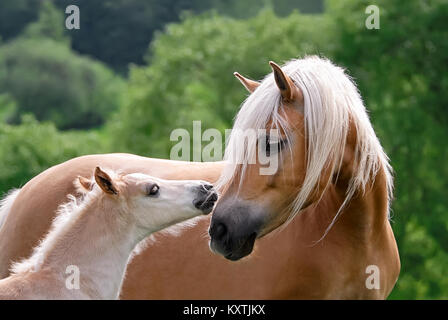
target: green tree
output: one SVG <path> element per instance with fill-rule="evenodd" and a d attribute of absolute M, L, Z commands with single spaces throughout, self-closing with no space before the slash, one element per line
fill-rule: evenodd
<path fill-rule="evenodd" d="M 7 94 L 3 93 L 4 94 L 0 94 L 0 123 L 3 123 L 8 121 L 16 112 L 16 104 L 14 100 Z"/>
<path fill-rule="evenodd" d="M 57 127 L 62 129 L 77 128 L 87 128 L 97 126 L 103 123 L 106 115 L 117 108 L 120 103 L 124 84 L 122 80 L 102 64 L 85 57 L 73 53 L 66 44 L 46 38 L 33 39 L 29 38 L 19 38 L 0 47 L 0 93 L 7 93 L 17 104 L 16 112 L 10 120 L 14 123 L 18 123 L 21 114 L 31 112 L 39 120 L 49 120 L 55 123 Z"/>
<path fill-rule="evenodd" d="M 143 1 L 139 0 L 79 0 L 75 3 L 71 0 L 53 0 L 60 10 L 64 10 L 68 5 L 75 4 L 80 8 L 81 16 L 81 22 L 80 29 L 70 31 L 73 49 L 83 54 L 88 54 L 105 63 L 121 73 L 126 73 L 130 63 L 137 64 L 144 64 L 143 57 L 149 42 L 152 38 L 154 31 L 163 29 L 166 23 L 179 21 L 180 13 L 185 10 L 193 10 L 195 1 L 189 0 L 166 0 L 162 1 L 156 0 Z M 202 7 L 208 3 L 202 1 Z"/>
<path fill-rule="evenodd" d="M 80 155 L 107 152 L 105 145 L 99 133 L 86 131 L 84 132 L 59 132 L 52 123 L 39 123 L 30 115 L 24 117 L 21 125 L 14 125 L 0 124 L 0 197 L 11 188 L 19 188 L 36 175 L 50 167 Z"/>
<path fill-rule="evenodd" d="M 307 12 L 321 12 L 323 0 L 284 0 L 280 1 L 264 0 L 210 0 L 206 1 L 200 0 L 95 0 L 79 0 L 75 3 L 71 0 L 53 0 L 60 10 L 64 10 L 69 4 L 75 4 L 79 6 L 81 13 L 81 29 L 69 32 L 72 39 L 73 49 L 83 54 L 88 54 L 104 62 L 121 73 L 126 73 L 130 63 L 140 65 L 145 63 L 144 56 L 146 52 L 148 43 L 152 41 L 155 32 L 164 30 L 166 24 L 180 21 L 182 12 L 187 11 L 197 14 L 214 9 L 220 14 L 238 18 L 249 18 L 255 16 L 266 6 L 270 6 L 283 15 L 288 15 L 294 8 Z"/>
<path fill-rule="evenodd" d="M 27 24 L 33 21 L 37 18 L 40 4 L 41 0 L 2 0 L 0 4 L 0 37 L 4 39 L 5 41 L 13 38 L 19 35 L 23 30 Z"/>
<path fill-rule="evenodd" d="M 65 32 L 64 17 L 63 12 L 56 8 L 50 0 L 42 1 L 41 7 L 39 11 L 39 16 L 37 21 L 31 23 L 25 28 L 23 36 L 36 39 L 37 38 L 47 38 L 52 39 L 59 42 L 69 43 L 69 39 Z"/>
<path fill-rule="evenodd" d="M 63 16 L 67 6 L 74 4 L 80 8 L 81 14 L 81 29 L 65 32 L 71 39 L 73 49 L 82 54 L 89 55 L 107 64 L 115 70 L 121 73 L 127 73 L 129 63 L 141 65 L 145 62 L 143 58 L 148 44 L 152 39 L 155 31 L 161 31 L 167 23 L 178 22 L 183 11 L 189 11 L 197 14 L 210 10 L 216 10 L 219 14 L 244 19 L 255 16 L 266 6 L 273 8 L 278 15 L 288 16 L 294 9 L 298 9 L 302 12 L 322 12 L 322 0 L 206 0 L 87 0 L 2 0 L 0 6 L 0 35 L 7 41 L 21 34 L 27 24 L 37 19 L 41 22 L 47 20 L 54 21 L 55 9 L 48 9 L 53 3 L 57 8 L 58 13 Z M 44 33 L 53 36 L 62 34 L 66 31 L 63 23 L 58 22 L 54 28 L 37 30 L 40 34 Z"/>
<path fill-rule="evenodd" d="M 202 120 L 203 127 L 230 128 L 239 105 L 248 94 L 232 74 L 236 70 L 255 79 L 260 79 L 271 70 L 267 61 L 272 60 L 280 62 L 305 54 L 325 53 L 331 55 L 332 47 L 328 44 L 332 36 L 332 26 L 327 18 L 319 16 L 306 16 L 296 12 L 283 19 L 276 17 L 270 9 L 251 19 L 243 21 L 211 14 L 196 16 L 186 15 L 181 24 L 172 24 L 167 27 L 165 33 L 159 33 L 152 44 L 147 57 L 150 66 L 133 68 L 130 75 L 130 82 L 126 102 L 110 125 L 111 130 L 116 134 L 115 146 L 120 150 L 133 152 L 146 155 L 168 157 L 171 145 L 169 141 L 170 133 L 174 128 L 191 128 L 193 120 Z"/>

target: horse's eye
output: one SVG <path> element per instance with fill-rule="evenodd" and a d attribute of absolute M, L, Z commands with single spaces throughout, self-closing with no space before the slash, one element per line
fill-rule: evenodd
<path fill-rule="evenodd" d="M 156 184 L 151 184 L 147 186 L 147 195 L 150 196 L 155 196 L 159 194 L 159 189 L 160 189 L 158 185 Z"/>
<path fill-rule="evenodd" d="M 275 141 L 271 141 L 271 138 L 268 134 L 266 137 L 266 156 L 270 156 L 272 154 L 270 153 L 275 154 L 282 150 L 286 143 L 286 140 L 283 140 L 275 139 Z"/>

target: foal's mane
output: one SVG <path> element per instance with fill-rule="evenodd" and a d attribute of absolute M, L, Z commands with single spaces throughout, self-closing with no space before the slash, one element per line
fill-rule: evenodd
<path fill-rule="evenodd" d="M 347 189 L 345 200 L 325 234 L 331 227 L 341 211 L 357 191 L 364 192 L 369 180 L 374 179 L 381 167 L 385 171 L 389 204 L 392 197 L 393 182 L 392 171 L 389 161 L 372 127 L 361 97 L 356 86 L 344 70 L 328 60 L 315 56 L 310 56 L 303 59 L 294 59 L 281 68 L 302 92 L 304 99 L 304 112 L 305 132 L 307 139 L 307 152 L 306 156 L 307 170 L 303 185 L 293 201 L 289 221 L 300 212 L 309 196 L 315 188 L 325 168 L 329 168 L 331 177 L 339 172 L 351 121 L 356 126 L 357 140 L 355 148 L 354 170 Z M 281 96 L 272 73 L 266 76 L 258 87 L 244 102 L 235 119 L 234 129 L 266 129 L 267 124 L 271 122 L 271 127 L 285 131 L 288 146 L 290 143 L 291 128 L 281 107 Z M 224 158 L 228 163 L 218 182 L 219 187 L 223 187 L 238 177 L 243 177 L 249 159 L 256 151 L 256 143 L 244 143 L 236 130 L 232 130 Z"/>

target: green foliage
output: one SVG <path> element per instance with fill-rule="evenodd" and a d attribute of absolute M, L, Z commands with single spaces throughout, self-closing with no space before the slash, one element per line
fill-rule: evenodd
<path fill-rule="evenodd" d="M 88 54 L 104 62 L 121 73 L 126 73 L 129 63 L 143 64 L 143 56 L 154 32 L 163 28 L 164 24 L 178 21 L 180 13 L 184 10 L 194 10 L 195 1 L 189 0 L 166 0 L 162 1 L 154 0 L 147 1 L 135 0 L 76 0 L 53 0 L 60 10 L 64 10 L 68 5 L 75 4 L 81 9 L 81 25 L 79 30 L 74 30 L 69 33 L 72 39 L 73 49 L 83 54 Z M 202 6 L 207 6 L 207 2 L 198 1 Z"/>
<path fill-rule="evenodd" d="M 144 64 L 143 57 L 155 31 L 162 30 L 167 23 L 178 22 L 183 11 L 189 11 L 197 14 L 214 9 L 221 14 L 238 18 L 246 18 L 253 17 L 266 6 L 271 6 L 279 15 L 286 16 L 294 9 L 298 9 L 302 12 L 322 12 L 322 0 L 206 0 L 75 0 L 2 0 L 0 6 L 0 37 L 8 40 L 20 34 L 28 23 L 33 22 L 33 32 L 59 37 L 65 32 L 70 38 L 74 50 L 82 54 L 89 55 L 105 63 L 115 70 L 123 74 L 127 72 L 129 64 Z M 54 20 L 55 10 L 49 8 L 53 3 L 63 18 L 67 6 L 73 4 L 79 6 L 81 13 L 81 29 L 66 32 L 62 22 Z M 54 28 L 42 28 L 41 21 L 47 21 L 57 22 Z M 38 15 L 40 16 L 38 25 L 34 25 Z"/>
<path fill-rule="evenodd" d="M 1 0 L 0 9 L 0 37 L 6 40 L 13 38 L 21 33 L 26 25 L 37 18 L 40 4 L 41 0 Z"/>
<path fill-rule="evenodd" d="M 165 33 L 158 34 L 151 46 L 151 53 L 148 58 L 150 64 L 146 67 L 131 69 L 129 89 L 126 102 L 111 125 L 117 137 L 115 145 L 119 150 L 154 156 L 168 157 L 171 144 L 168 139 L 172 130 L 176 128 L 191 128 L 193 120 L 202 120 L 203 128 L 212 127 L 221 129 L 230 128 L 239 105 L 247 95 L 245 90 L 232 74 L 236 71 L 259 80 L 271 70 L 267 61 L 272 60 L 280 62 L 305 54 L 324 53 L 331 56 L 332 46 L 327 44 L 331 38 L 331 22 L 321 16 L 311 17 L 296 12 L 283 19 L 277 17 L 268 9 L 250 20 L 242 21 L 211 14 L 196 16 L 187 15 L 181 24 L 173 24 L 168 26 Z M 320 25 L 320 29 L 316 29 L 315 24 Z"/>
<path fill-rule="evenodd" d="M 6 121 L 11 118 L 17 111 L 16 110 L 16 103 L 11 98 L 8 94 L 0 94 L 0 123 L 8 122 Z"/>
<path fill-rule="evenodd" d="M 64 16 L 63 12 L 57 9 L 50 0 L 45 0 L 47 1 L 42 2 L 41 6 L 38 20 L 34 22 L 29 24 L 24 31 L 24 36 L 32 38 L 47 38 L 55 40 L 55 41 L 69 43 L 69 39 L 65 33 Z"/>
<path fill-rule="evenodd" d="M 0 93 L 8 93 L 17 104 L 17 111 L 10 121 L 16 123 L 20 120 L 20 114 L 30 112 L 34 114 L 38 120 L 49 120 L 55 123 L 60 129 L 77 128 L 87 128 L 100 125 L 108 113 L 116 109 L 121 100 L 121 92 L 123 88 L 123 81 L 100 63 L 73 53 L 66 45 L 47 38 L 33 39 L 19 38 L 0 47 Z"/>
<path fill-rule="evenodd" d="M 39 123 L 30 115 L 24 117 L 21 125 L 15 126 L 0 123 L 0 195 L 13 187 L 20 187 L 33 177 L 48 168 L 77 156 L 84 154 L 106 152 L 105 144 L 100 138 L 98 133 L 86 131 L 84 132 L 58 132 L 54 125 L 50 123 Z"/>
<path fill-rule="evenodd" d="M 291 13 L 292 9 L 297 9 L 303 13 L 324 13 L 324 0 L 272 0 L 273 8 L 275 13 L 280 16 L 286 16 Z"/>
<path fill-rule="evenodd" d="M 267 4 L 271 3 L 275 9 L 278 1 L 264 0 L 210 0 L 206 1 L 200 0 L 79 0 L 53 0 L 60 10 L 65 10 L 66 6 L 73 4 L 78 5 L 81 11 L 81 29 L 70 32 L 74 49 L 80 53 L 90 55 L 104 62 L 121 73 L 126 73 L 130 63 L 141 65 L 145 63 L 143 57 L 147 49 L 147 45 L 152 41 L 155 31 L 163 30 L 166 24 L 179 21 L 182 12 L 187 11 L 198 14 L 211 9 L 215 9 L 221 14 L 239 18 L 246 18 L 254 16 Z M 293 8 L 297 8 L 315 12 L 322 6 L 322 0 L 281 0 L 279 11 L 286 16 Z"/>

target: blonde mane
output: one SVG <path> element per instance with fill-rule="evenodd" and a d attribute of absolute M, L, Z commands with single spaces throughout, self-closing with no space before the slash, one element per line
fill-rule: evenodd
<path fill-rule="evenodd" d="M 303 185 L 292 203 L 289 221 L 301 211 L 307 199 L 316 187 L 322 173 L 327 166 L 331 172 L 330 177 L 339 172 L 349 129 L 349 121 L 353 121 L 356 128 L 357 138 L 355 149 L 354 172 L 350 180 L 344 201 L 324 235 L 329 231 L 341 211 L 357 191 L 364 192 L 368 182 L 383 168 L 386 175 L 389 204 L 392 197 L 393 182 L 392 171 L 389 161 L 373 129 L 362 100 L 356 86 L 342 68 L 336 66 L 328 60 L 315 56 L 289 61 L 282 69 L 302 92 L 304 99 L 304 111 L 305 133 L 307 138 L 306 173 Z M 265 77 L 258 88 L 246 99 L 237 115 L 232 132 L 229 139 L 224 158 L 228 163 L 218 182 L 221 189 L 234 179 L 241 170 L 240 177 L 244 176 L 248 160 L 256 151 L 256 143 L 243 143 L 238 133 L 246 129 L 265 129 L 268 123 L 284 132 L 290 146 L 290 132 L 288 120 L 280 108 L 281 102 L 280 92 L 271 73 Z"/>

